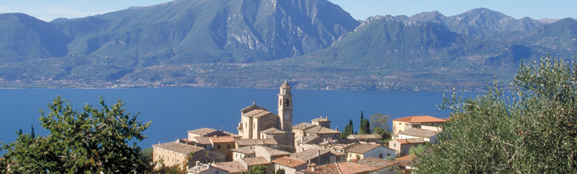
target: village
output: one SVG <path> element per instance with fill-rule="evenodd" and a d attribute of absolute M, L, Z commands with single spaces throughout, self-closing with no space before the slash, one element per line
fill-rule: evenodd
<path fill-rule="evenodd" d="M 379 142 L 383 138 L 377 134 L 352 134 L 343 139 L 339 138 L 340 131 L 331 129 L 331 122 L 328 117 L 313 118 L 310 123 L 301 123 L 293 125 L 293 105 L 291 87 L 286 81 L 280 86 L 277 114 L 271 112 L 267 109 L 259 106 L 255 103 L 241 110 L 241 121 L 238 125 L 238 134 L 210 128 L 201 128 L 188 131 L 188 138 L 178 139 L 172 142 L 153 144 L 153 162 L 157 163 L 156 168 L 163 166 L 180 166 L 190 174 L 230 174 L 246 172 L 256 167 L 265 167 L 268 174 L 283 171 L 287 174 L 300 174 L 319 173 L 324 174 L 335 173 L 352 174 L 413 173 L 416 155 L 408 152 L 413 147 L 436 142 L 437 134 L 443 130 L 439 126 L 447 120 L 428 116 L 410 116 L 392 120 L 392 136 L 389 142 L 383 144 Z"/>

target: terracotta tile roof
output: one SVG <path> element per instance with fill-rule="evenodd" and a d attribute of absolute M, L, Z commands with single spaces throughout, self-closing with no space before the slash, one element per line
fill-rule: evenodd
<path fill-rule="evenodd" d="M 275 139 L 271 138 L 267 138 L 269 139 L 236 139 L 235 142 L 238 146 L 242 146 L 257 145 L 265 145 L 263 146 L 270 145 L 278 145 L 278 143 Z"/>
<path fill-rule="evenodd" d="M 396 141 L 400 143 L 401 144 L 421 144 L 425 143 L 424 139 L 422 138 L 415 138 L 411 139 L 395 139 L 391 141 Z"/>
<path fill-rule="evenodd" d="M 348 149 L 346 152 L 354 153 L 363 154 L 370 151 L 374 149 L 383 146 L 381 147 L 385 147 L 380 144 L 358 144 Z"/>
<path fill-rule="evenodd" d="M 249 171 L 247 169 L 243 167 L 241 163 L 237 161 L 232 161 L 234 162 L 222 162 L 214 163 L 214 167 L 228 172 L 229 174 L 245 172 Z"/>
<path fill-rule="evenodd" d="M 295 158 L 286 157 L 283 157 L 276 159 L 271 162 L 273 163 L 285 166 L 292 168 L 298 167 L 299 166 L 308 164 L 306 162 Z"/>
<path fill-rule="evenodd" d="M 244 161 L 248 166 L 261 165 L 263 165 L 272 164 L 263 157 L 255 157 L 253 158 L 241 158 L 240 160 Z"/>
<path fill-rule="evenodd" d="M 418 159 L 416 155 L 412 154 L 414 155 L 407 155 L 402 157 L 396 158 L 395 162 L 399 162 L 399 165 L 404 167 L 408 166 L 412 166 L 414 161 Z"/>
<path fill-rule="evenodd" d="M 397 121 L 413 123 L 438 123 L 447 121 L 445 120 L 430 116 L 411 116 L 402 118 L 392 120 L 395 121 Z"/>
<path fill-rule="evenodd" d="M 212 142 L 211 142 L 209 137 L 193 137 L 193 141 L 197 142 L 198 144 L 205 145 L 212 145 Z"/>
<path fill-rule="evenodd" d="M 379 140 L 383 138 L 379 135 L 375 134 L 362 134 L 354 135 L 356 134 L 352 134 L 348 136 L 347 135 L 347 139 L 352 139 L 350 140 L 359 139 L 379 139 Z"/>
<path fill-rule="evenodd" d="M 378 168 L 379 169 L 386 168 L 399 163 L 399 162 L 382 159 L 378 158 L 371 157 L 367 157 L 363 159 L 358 161 L 357 163 Z"/>
<path fill-rule="evenodd" d="M 246 155 L 255 154 L 254 147 L 249 146 L 246 146 L 238 148 L 234 149 L 231 149 L 231 151 L 241 153 Z"/>
<path fill-rule="evenodd" d="M 268 111 L 268 109 L 261 107 L 255 104 L 257 103 L 253 102 L 253 105 L 247 107 L 241 110 L 242 113 L 246 113 L 248 112 L 256 109 Z"/>
<path fill-rule="evenodd" d="M 320 134 L 335 134 L 339 133 L 340 135 L 340 132 L 338 131 L 323 127 L 319 125 L 316 125 L 312 127 L 305 130 L 303 131 L 307 133 Z"/>
<path fill-rule="evenodd" d="M 267 134 L 286 134 L 286 132 L 273 127 L 270 128 L 262 131 L 260 131 L 260 133 Z"/>
<path fill-rule="evenodd" d="M 259 109 L 255 109 L 255 110 L 248 111 L 247 113 L 243 114 L 243 116 L 257 118 L 259 118 L 270 115 L 274 116 L 278 116 L 277 117 L 279 116 L 266 110 Z"/>
<path fill-rule="evenodd" d="M 399 134 L 412 136 L 417 137 L 428 138 L 433 136 L 436 135 L 437 132 L 435 131 L 422 129 L 414 128 L 410 128 L 408 129 L 407 129 L 398 133 Z"/>
<path fill-rule="evenodd" d="M 374 171 L 378 170 L 378 168 L 355 163 L 351 162 L 342 162 L 338 163 L 333 163 L 320 166 L 316 167 L 314 172 L 310 169 L 302 170 L 306 173 L 311 173 L 332 174 L 357 174 Z"/>
<path fill-rule="evenodd" d="M 198 147 L 190 145 L 188 145 L 176 142 L 170 142 L 168 143 L 151 145 L 154 147 L 171 151 L 176 152 L 182 154 L 189 155 L 187 154 L 193 153 L 204 150 L 203 148 Z"/>
<path fill-rule="evenodd" d="M 222 137 L 209 137 L 210 141 L 213 143 L 234 143 L 235 141 L 236 140 L 232 137 L 224 137 L 220 136 Z"/>
<path fill-rule="evenodd" d="M 293 126 L 293 129 L 297 129 L 302 130 L 307 129 L 311 127 L 315 126 L 315 125 L 308 123 L 303 123 L 305 122 L 298 124 Z"/>
<path fill-rule="evenodd" d="M 321 155 L 323 155 L 330 152 L 330 150 L 322 149 L 309 149 L 302 152 L 294 153 L 290 155 L 290 157 L 298 159 L 305 161 L 307 161 L 315 158 Z"/>

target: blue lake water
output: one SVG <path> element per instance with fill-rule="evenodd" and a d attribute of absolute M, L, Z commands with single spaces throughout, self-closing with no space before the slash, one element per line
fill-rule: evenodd
<path fill-rule="evenodd" d="M 16 137 L 15 132 L 22 128 L 24 133 L 30 133 L 30 128 L 33 124 L 37 135 L 47 135 L 48 131 L 44 130 L 39 123 L 40 114 L 39 109 L 48 110 L 47 104 L 59 95 L 71 101 L 74 108 L 80 110 L 87 103 L 98 107 L 99 97 L 103 97 L 108 105 L 112 105 L 119 99 L 126 103 L 125 107 L 127 111 L 133 113 L 140 112 L 139 119 L 144 122 L 152 120 L 152 124 L 144 133 L 149 137 L 138 144 L 145 149 L 156 143 L 173 141 L 179 138 L 187 138 L 187 130 L 208 127 L 237 133 L 236 127 L 240 121 L 240 110 L 251 105 L 255 101 L 257 105 L 267 108 L 273 113 L 277 113 L 277 97 L 278 89 L 215 89 L 193 88 L 143 88 L 141 89 L 0 89 L 0 142 L 13 142 Z M 447 118 L 451 111 L 438 109 L 436 105 L 442 102 L 442 92 L 383 91 L 300 90 L 293 88 L 293 124 L 308 122 L 312 119 L 322 116 L 329 116 L 332 128 L 338 127 L 340 131 L 347 124 L 349 119 L 353 120 L 355 129 L 358 129 L 360 112 L 364 111 L 365 118 L 377 113 L 389 114 L 394 119 L 408 116 L 421 115 L 429 115 L 441 118 Z"/>

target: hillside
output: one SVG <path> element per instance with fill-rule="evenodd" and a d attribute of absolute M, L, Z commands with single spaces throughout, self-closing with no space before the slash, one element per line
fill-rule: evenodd
<path fill-rule="evenodd" d="M 24 14 L 0 14 L 0 77 L 0 87 L 96 87 L 100 88 L 181 86 L 202 87 L 264 88 L 273 87 L 279 81 L 289 78 L 296 88 L 325 89 L 433 90 L 450 90 L 453 86 L 467 90 L 481 90 L 496 77 L 509 81 L 522 59 L 531 60 L 549 53 L 556 57 L 568 59 L 574 55 L 577 48 L 577 23 L 574 19 L 548 20 L 544 23 L 530 18 L 515 19 L 504 14 L 484 8 L 474 9 L 455 16 L 445 16 L 438 12 L 425 12 L 411 16 L 375 16 L 359 22 L 338 6 L 326 0 L 176 0 L 171 2 L 147 7 L 135 7 L 124 10 L 76 19 L 57 19 L 48 23 Z"/>

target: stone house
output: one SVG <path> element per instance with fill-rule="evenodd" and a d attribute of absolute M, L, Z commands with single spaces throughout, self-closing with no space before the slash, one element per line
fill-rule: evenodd
<path fill-rule="evenodd" d="M 317 125 L 327 128 L 331 129 L 330 125 L 331 121 L 327 118 L 329 117 L 327 115 L 326 118 L 324 118 L 321 116 L 320 118 L 312 119 L 311 122 L 313 125 Z"/>
<path fill-rule="evenodd" d="M 232 152 L 231 150 L 235 148 L 235 139 L 232 137 L 218 137 L 214 136 L 216 137 L 209 137 L 209 140 L 211 143 L 214 151 L 225 156 L 225 161 L 232 161 Z"/>
<path fill-rule="evenodd" d="M 184 144 L 177 141 L 172 142 L 161 144 L 152 145 L 153 149 L 153 162 L 157 162 L 157 167 L 159 167 L 160 161 L 164 161 L 163 162 L 165 166 L 174 166 L 179 165 L 187 168 L 195 165 L 196 161 L 200 161 L 204 159 L 205 153 L 205 149 L 191 145 Z M 188 158 L 190 154 L 192 154 L 192 158 Z"/>
<path fill-rule="evenodd" d="M 242 158 L 249 158 L 256 157 L 255 154 L 254 147 L 252 146 L 245 146 L 243 147 L 242 147 L 230 150 L 233 152 L 233 160 L 237 161 L 235 160 Z"/>
<path fill-rule="evenodd" d="M 371 157 L 383 159 L 388 156 L 395 156 L 396 153 L 395 150 L 389 148 L 381 145 L 382 144 L 358 144 L 352 147 L 350 147 L 347 151 L 346 149 L 347 155 L 347 160 L 349 161 L 356 160 L 360 160 L 369 157 Z"/>
<path fill-rule="evenodd" d="M 273 173 L 274 171 L 274 165 L 269 161 L 268 161 L 263 157 L 256 157 L 252 158 L 245 158 L 239 159 L 236 161 L 240 162 L 241 165 L 248 170 L 251 170 L 253 167 L 258 166 L 264 166 L 267 168 L 267 172 L 265 173 Z"/>
<path fill-rule="evenodd" d="M 429 126 L 439 127 L 442 123 L 446 122 L 446 120 L 430 116 L 409 116 L 411 117 L 406 117 L 392 120 L 393 124 L 392 123 L 393 129 L 393 134 L 397 134 L 400 132 L 410 128 L 418 128 L 420 129 L 422 125 Z"/>
<path fill-rule="evenodd" d="M 291 158 L 295 158 L 306 162 L 309 163 L 314 163 L 318 165 L 329 164 L 327 163 L 344 162 L 346 159 L 346 155 L 343 153 L 341 153 L 325 149 L 311 149 L 300 152 L 294 153 L 290 155 Z"/>
<path fill-rule="evenodd" d="M 275 172 L 282 169 L 285 171 L 285 174 L 293 174 L 298 173 L 296 172 L 307 168 L 307 164 L 306 162 L 295 158 L 286 157 L 282 157 L 274 160 L 271 162 L 275 164 L 274 170 Z"/>
<path fill-rule="evenodd" d="M 202 137 L 225 136 L 231 136 L 235 138 L 239 138 L 239 136 L 222 130 L 218 130 L 210 128 L 201 128 L 199 129 L 191 130 L 187 131 L 189 140 L 193 140 L 193 137 Z"/>
<path fill-rule="evenodd" d="M 394 149 L 398 155 L 403 156 L 408 155 L 409 153 L 409 149 L 412 147 L 425 144 L 427 142 L 422 138 L 416 138 L 412 139 L 394 139 L 389 142 L 389 148 Z"/>

